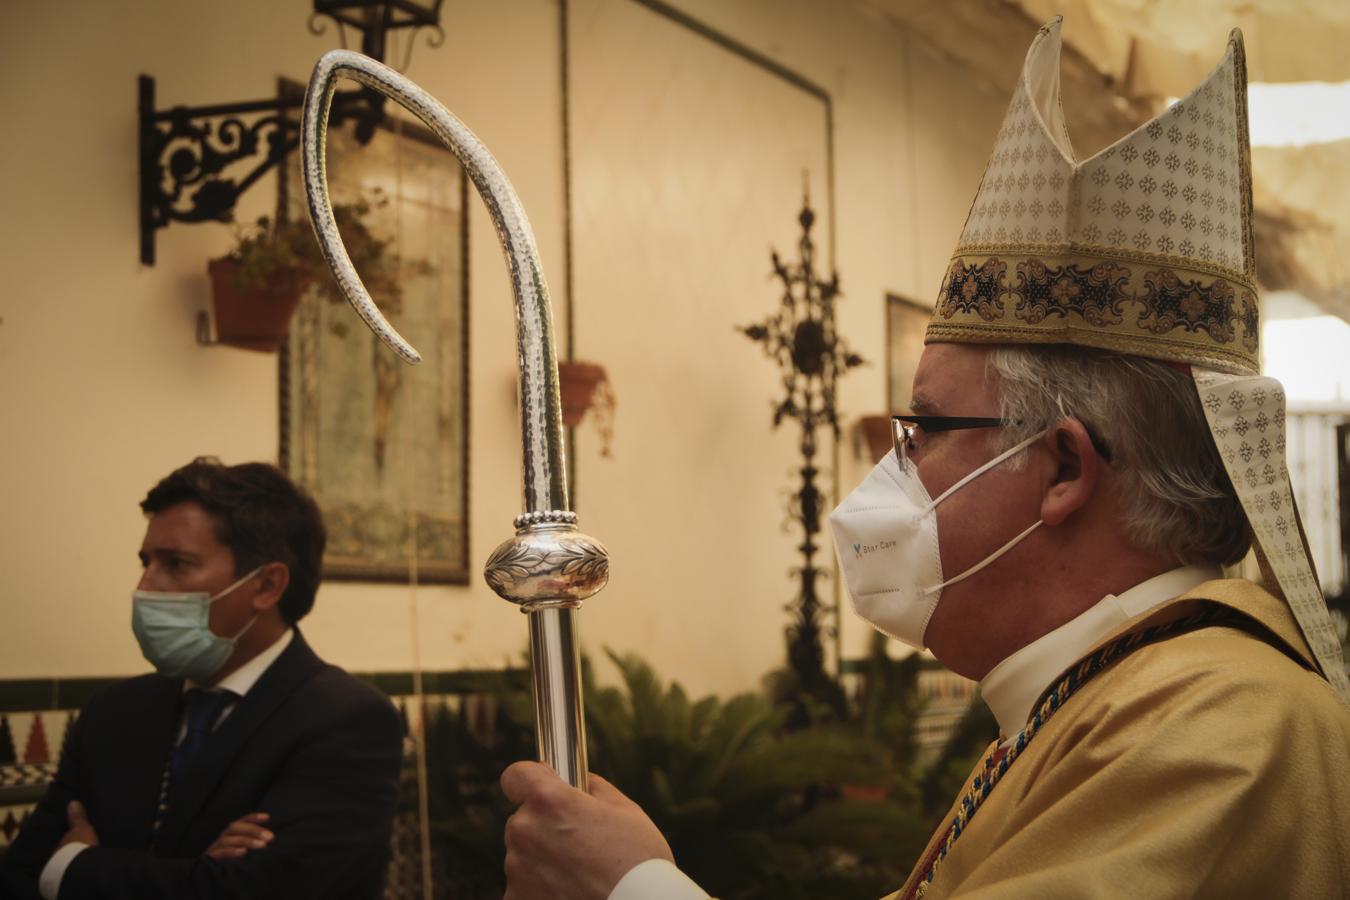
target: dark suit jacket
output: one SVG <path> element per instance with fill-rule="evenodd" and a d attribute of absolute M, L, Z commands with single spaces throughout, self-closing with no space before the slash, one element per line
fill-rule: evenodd
<path fill-rule="evenodd" d="M 37 878 L 67 828 L 65 807 L 72 798 L 84 803 L 101 843 L 78 854 L 63 876 L 59 900 L 196 898 L 371 898 L 379 896 L 389 856 L 404 727 L 398 714 L 384 694 L 317 658 L 297 631 L 292 642 L 214 732 L 173 793 L 158 830 L 153 829 L 164 770 L 180 726 L 182 682 L 151 674 L 121 682 L 90 700 L 71 728 L 56 778 L 8 851 L 0 877 L 0 897 L 37 898 Z M 269 813 L 273 843 L 236 860 L 216 862 L 201 856 L 231 821 L 256 811 Z"/>

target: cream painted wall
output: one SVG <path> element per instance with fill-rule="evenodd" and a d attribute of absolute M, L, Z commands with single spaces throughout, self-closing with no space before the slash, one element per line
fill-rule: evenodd
<path fill-rule="evenodd" d="M 12 126 L 0 143 L 0 192 L 8 213 L 0 222 L 0 420 L 1 572 L 0 678 L 126 674 L 145 670 L 128 628 L 128 601 L 143 524 L 135 503 L 158 477 L 200 452 L 233 462 L 277 456 L 276 361 L 270 356 L 195 344 L 193 318 L 208 303 L 204 261 L 225 251 L 231 234 L 225 225 L 172 226 L 158 235 L 155 268 L 137 262 L 135 77 L 143 72 L 157 77 L 160 105 L 226 102 L 268 96 L 279 74 L 301 80 L 336 35 L 309 35 L 305 1 L 146 0 L 135 4 L 84 4 L 77 19 L 55 4 L 28 4 L 0 34 L 0 108 Z M 614 459 L 601 459 L 591 425 L 578 431 L 578 507 L 584 528 L 614 549 L 614 582 L 583 614 L 584 642 L 640 652 L 695 692 L 745 690 L 780 661 L 795 539 L 778 528 L 793 457 L 791 432 L 768 431 L 773 369 L 756 348 L 729 328 L 767 316 L 777 296 L 764 276 L 770 242 L 789 253 L 797 185 L 751 195 L 753 220 L 779 223 L 774 233 L 743 234 L 746 272 L 725 309 L 704 297 L 708 342 L 684 310 L 643 291 L 644 267 L 629 260 L 629 291 L 611 285 L 601 223 L 632 214 L 632 197 L 584 195 L 586 172 L 653 177 L 642 161 L 607 139 L 575 133 L 576 211 L 595 217 L 575 233 L 577 354 L 610 365 L 619 400 Z M 984 165 L 1007 98 L 989 96 L 888 24 L 851 5 L 813 0 L 684 0 L 680 8 L 820 83 L 834 96 L 842 331 L 874 365 L 848 375 L 840 398 L 849 421 L 884 404 L 884 292 L 931 299 Z M 445 669 L 500 665 L 525 647 L 524 621 L 484 586 L 477 572 L 520 508 L 511 300 L 506 273 L 487 215 L 475 199 L 470 210 L 471 448 L 470 532 L 473 581 L 467 588 L 326 584 L 304 630 L 322 654 L 351 670 Z M 530 214 L 558 305 L 562 299 L 563 218 L 557 5 L 551 0 L 450 0 L 443 12 L 445 46 L 417 45 L 409 74 L 470 125 L 503 163 Z M 576 0 L 573 26 L 574 71 L 580 77 L 624 41 L 658 40 L 662 52 L 719 53 L 626 0 Z M 666 75 L 649 67 L 625 76 L 624 96 L 663 95 Z M 701 219 L 651 221 L 655 245 L 708 227 Z M 246 220 L 271 209 L 275 190 L 270 178 L 245 197 L 238 215 Z M 700 265 L 698 240 L 675 240 L 687 258 L 661 259 L 662 272 Z M 680 389 L 652 376 L 680 367 L 700 390 L 669 404 Z M 866 470 L 843 443 L 838 478 L 847 487 Z M 749 74 L 708 102 L 735 102 L 761 76 Z M 660 353 L 643 343 L 664 333 L 688 345 L 686 353 Z M 606 78 L 593 76 L 572 104 L 601 102 Z M 690 145 L 714 169 L 721 149 L 715 135 Z M 846 624 L 846 643 L 860 647 L 864 629 Z"/>

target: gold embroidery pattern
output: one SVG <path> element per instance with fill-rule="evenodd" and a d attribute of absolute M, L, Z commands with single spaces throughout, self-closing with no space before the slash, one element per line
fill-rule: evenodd
<path fill-rule="evenodd" d="M 1255 291 L 1256 283 L 1238 270 L 1212 264 L 1203 260 L 1146 251 L 1135 251 L 1127 248 L 1077 242 L 1065 244 L 1029 243 L 1024 242 L 963 246 L 953 253 L 953 258 L 968 259 L 987 256 L 1002 257 L 1086 257 L 1184 270 L 1203 276 L 1224 278 L 1239 286 Z"/>
<path fill-rule="evenodd" d="M 1255 292 L 1241 282 L 1197 270 L 1075 254 L 1014 256 L 955 257 L 941 288 L 925 340 L 988 343 L 1068 343 L 1216 367 L 1224 371 L 1259 371 L 1259 312 Z"/>
<path fill-rule="evenodd" d="M 1183 280 L 1171 269 L 1158 269 L 1144 274 L 1145 292 L 1138 298 L 1145 308 L 1138 321 L 1139 326 L 1155 334 L 1167 334 L 1180 327 L 1191 332 L 1203 331 L 1218 343 L 1225 344 L 1232 342 L 1235 336 L 1232 324 L 1237 318 L 1234 308 L 1235 293 L 1233 287 L 1226 280 L 1216 279 L 1206 288 L 1197 280 Z"/>
<path fill-rule="evenodd" d="M 1240 318 L 1244 330 L 1243 343 L 1245 348 L 1249 354 L 1256 356 L 1259 348 L 1259 309 L 1255 293 L 1250 290 L 1245 290 L 1242 295 L 1242 307 Z"/>
<path fill-rule="evenodd" d="M 1009 291 L 1003 283 L 1007 268 L 1006 264 L 995 258 L 989 258 L 980 265 L 964 266 L 960 260 L 954 260 L 938 304 L 938 313 L 949 319 L 959 313 L 973 313 L 990 322 L 1003 317 L 1005 310 L 1002 297 Z"/>
<path fill-rule="evenodd" d="M 1014 311 L 1017 318 L 1035 325 L 1051 315 L 1067 318 L 1075 314 L 1091 325 L 1103 327 L 1123 322 L 1123 306 L 1131 298 L 1124 288 L 1129 279 L 1129 270 L 1110 262 L 1102 262 L 1086 270 L 1074 264 L 1053 268 L 1040 259 L 1029 259 L 1017 264 L 1018 285 L 1012 292 L 1018 298 Z"/>

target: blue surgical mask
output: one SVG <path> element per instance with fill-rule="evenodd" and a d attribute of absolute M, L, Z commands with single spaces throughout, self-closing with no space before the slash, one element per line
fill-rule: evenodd
<path fill-rule="evenodd" d="M 213 596 L 203 592 L 181 593 L 136 590 L 132 592 L 133 606 L 132 628 L 143 654 L 161 675 L 172 678 L 185 678 L 201 683 L 219 670 L 232 653 L 237 641 L 257 620 L 256 614 L 242 630 L 232 637 L 221 637 L 210 631 L 209 610 L 211 604 L 230 593 L 257 574 L 263 567 L 259 566 Z"/>

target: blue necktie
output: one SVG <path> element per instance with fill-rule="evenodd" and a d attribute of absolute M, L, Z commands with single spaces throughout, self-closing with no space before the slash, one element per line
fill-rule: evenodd
<path fill-rule="evenodd" d="M 206 743 L 215 724 L 226 704 L 236 698 L 232 691 L 206 691 L 192 688 L 184 696 L 186 728 L 183 738 L 174 749 L 170 761 L 171 784 L 178 784 L 184 771 Z"/>

